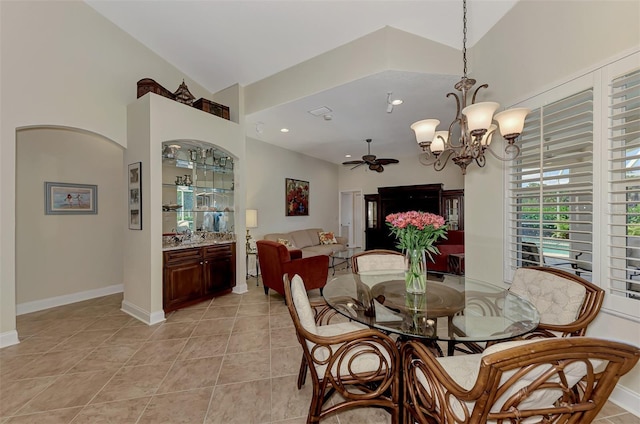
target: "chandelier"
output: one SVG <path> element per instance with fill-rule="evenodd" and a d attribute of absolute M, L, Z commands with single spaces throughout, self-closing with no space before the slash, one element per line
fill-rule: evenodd
<path fill-rule="evenodd" d="M 476 83 L 475 79 L 467 78 L 467 61 L 466 52 L 467 30 L 467 13 L 466 0 L 463 0 L 463 78 L 453 86 L 459 93 L 449 92 L 446 97 L 454 97 L 457 108 L 456 116 L 449 126 L 448 130 L 436 131 L 440 121 L 436 119 L 427 119 L 416 122 L 411 125 L 411 129 L 415 132 L 416 140 L 423 152 L 420 156 L 420 162 L 427 166 L 433 165 L 436 171 L 442 171 L 450 159 L 462 169 L 462 175 L 466 174 L 466 167 L 474 161 L 480 167 L 484 167 L 486 163 L 485 152 L 489 152 L 498 159 L 504 161 L 515 159 L 520 153 L 520 149 L 515 143 L 516 138 L 522 133 L 525 119 L 530 110 L 525 108 L 517 108 L 506 110 L 493 115 L 500 105 L 495 102 L 482 102 L 476 103 L 476 95 L 481 88 L 488 88 L 488 84 L 484 84 L 475 89 L 471 98 L 471 104 L 467 106 L 468 95 Z M 493 134 L 498 128 L 502 136 L 507 142 L 505 149 L 505 157 L 500 156 L 491 150 L 490 146 Z M 454 141 L 453 132 L 455 126 L 459 126 L 460 134 L 458 141 Z"/>

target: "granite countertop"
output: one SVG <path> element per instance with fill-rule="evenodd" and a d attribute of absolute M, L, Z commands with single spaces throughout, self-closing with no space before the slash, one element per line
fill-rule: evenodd
<path fill-rule="evenodd" d="M 212 245 L 235 243 L 235 234 L 229 233 L 222 233 L 208 232 L 204 233 L 196 232 L 189 237 L 182 235 L 163 235 L 162 251 L 168 251 L 182 249 L 202 247 Z"/>

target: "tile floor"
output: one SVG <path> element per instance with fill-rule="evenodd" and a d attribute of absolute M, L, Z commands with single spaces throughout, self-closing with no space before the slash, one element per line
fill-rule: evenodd
<path fill-rule="evenodd" d="M 17 322 L 21 343 L 0 350 L 0 424 L 17 423 L 59 424 L 70 423 L 172 423 L 243 423 L 305 423 L 311 392 L 309 383 L 299 392 L 295 386 L 301 353 L 288 312 L 281 297 L 275 293 L 265 296 L 261 287 L 256 287 L 254 279 L 249 279 L 249 293 L 241 295 L 231 294 L 171 313 L 164 323 L 149 327 L 121 312 L 122 295 L 113 295 L 19 316 Z M 327 419 L 326 423 L 390 423 L 388 414 L 375 408 L 347 411 Z M 600 424 L 640 424 L 640 419 L 609 402 L 596 422 Z"/>

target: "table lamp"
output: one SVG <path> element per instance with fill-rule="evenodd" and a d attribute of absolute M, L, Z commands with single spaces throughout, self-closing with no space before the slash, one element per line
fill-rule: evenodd
<path fill-rule="evenodd" d="M 258 225 L 257 214 L 257 210 L 253 209 L 246 209 L 246 226 L 247 230 L 246 239 L 246 251 L 248 252 L 251 250 L 249 240 L 250 242 L 251 236 L 249 230 L 251 228 L 256 228 Z"/>

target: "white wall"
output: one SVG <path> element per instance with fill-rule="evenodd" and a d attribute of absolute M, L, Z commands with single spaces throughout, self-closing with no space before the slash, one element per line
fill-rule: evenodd
<path fill-rule="evenodd" d="M 136 98 L 136 82 L 142 78 L 148 77 L 171 89 L 178 86 L 184 78 L 192 93 L 197 97 L 209 97 L 209 93 L 182 73 L 98 14 L 82 1 L 60 2 L 42 1 L 26 2 L 0 1 L 0 49 L 2 56 L 0 66 L 0 121 L 2 125 L 0 129 L 0 224 L 0 346 L 17 341 L 15 330 L 16 295 L 15 256 L 16 237 L 15 188 L 16 129 L 23 127 L 45 125 L 61 126 L 94 132 L 114 141 L 122 146 L 126 146 L 126 106 Z M 29 231 L 25 236 L 37 243 L 39 234 Z M 86 248 L 94 248 L 100 241 L 96 240 Z"/>
<path fill-rule="evenodd" d="M 264 234 L 308 228 L 322 228 L 328 231 L 338 231 L 338 205 L 339 201 L 337 165 L 294 152 L 251 138 L 247 138 L 246 151 L 246 208 L 258 210 L 258 227 L 250 231 L 255 240 L 262 238 Z M 285 216 L 285 177 L 309 181 L 310 188 L 309 209 L 309 216 Z"/>
<path fill-rule="evenodd" d="M 118 145 L 97 135 L 70 130 L 45 128 L 19 131 L 17 137 L 16 243 L 16 265 L 17 301 L 19 309 L 29 312 L 40 306 L 39 302 L 50 298 L 71 295 L 79 292 L 104 289 L 122 284 L 122 223 L 123 209 L 120 172 L 122 166 L 123 148 Z M 97 185 L 98 215 L 44 215 L 44 181 L 89 184 Z M 44 303 L 40 309 L 57 305 Z"/>
<path fill-rule="evenodd" d="M 497 25 L 471 49 L 470 74 L 481 83 L 488 83 L 491 87 L 478 99 L 499 101 L 505 106 L 518 102 L 592 70 L 619 54 L 640 48 L 640 3 L 636 1 L 530 1 L 524 0 L 517 3 Z M 503 242 L 505 195 L 503 164 L 493 162 L 483 170 L 470 169 L 465 184 L 466 271 L 469 276 L 489 281 L 503 279 Z M 603 310 L 587 335 L 616 338 L 640 346 L 640 324 L 614 316 Z M 637 401 L 640 397 L 640 365 L 622 379 L 620 386 L 613 399 L 621 403 L 631 399 L 624 407 L 640 415 Z"/>

